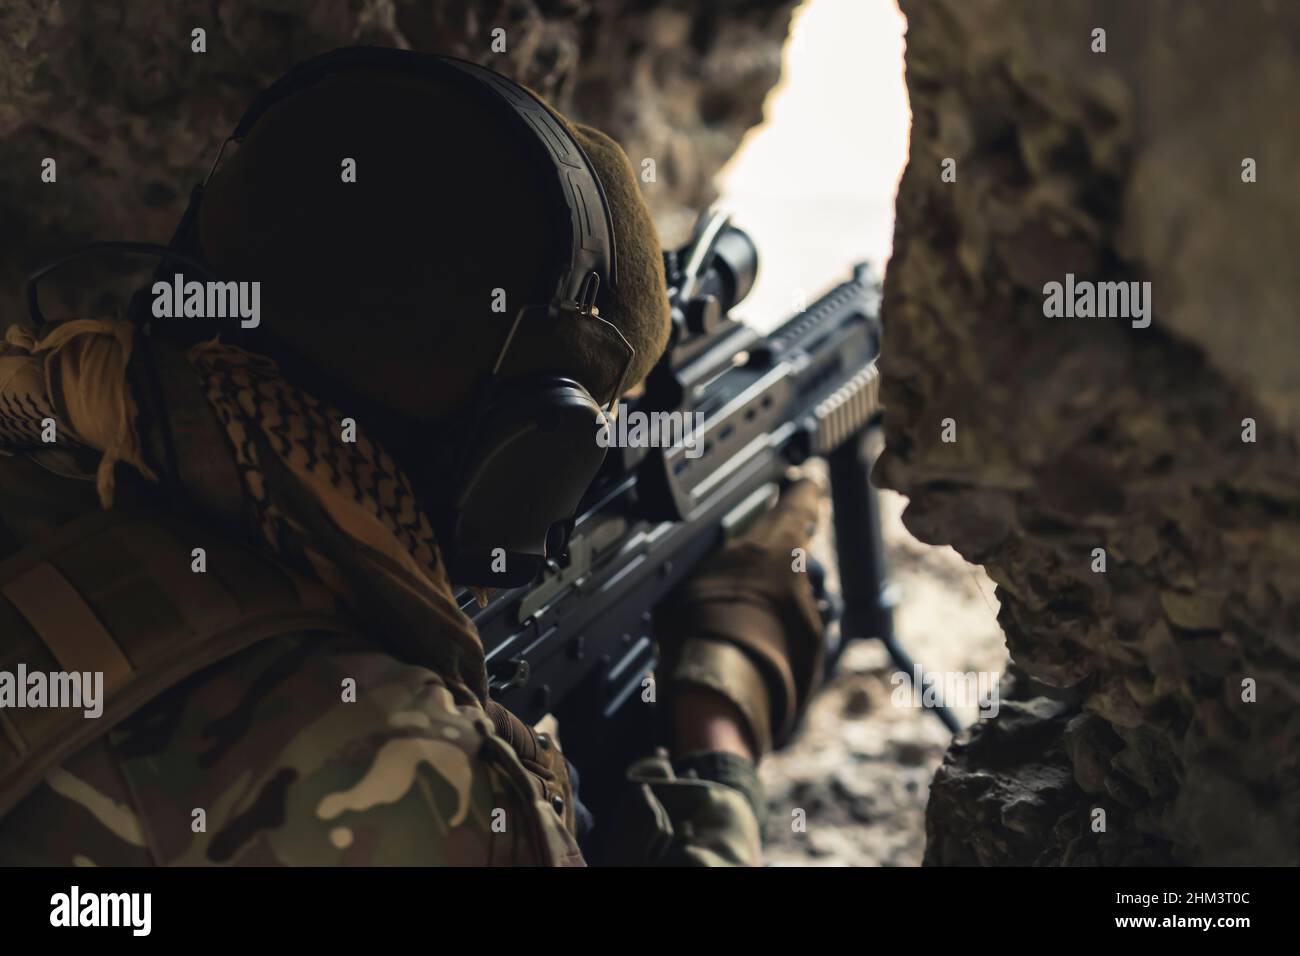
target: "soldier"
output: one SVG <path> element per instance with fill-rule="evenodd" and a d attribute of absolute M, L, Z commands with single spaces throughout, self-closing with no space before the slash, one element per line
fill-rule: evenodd
<path fill-rule="evenodd" d="M 419 55 L 343 51 L 263 101 L 234 154 L 222 157 L 175 246 L 217 278 L 260 282 L 260 321 L 234 324 L 209 315 L 155 320 L 147 338 L 126 318 L 11 326 L 0 355 L 0 667 L 104 673 L 108 702 L 99 720 L 50 709 L 0 708 L 0 864 L 292 865 L 578 864 L 581 811 L 560 746 L 489 699 L 482 643 L 453 598 L 449 565 L 473 563 L 441 517 L 457 493 L 445 452 L 470 431 L 494 427 L 475 412 L 485 377 L 560 376 L 606 405 L 643 379 L 667 344 L 670 327 L 659 243 L 629 160 L 608 136 L 549 113 L 585 154 L 610 214 L 618 283 L 600 285 L 587 311 L 508 325 L 518 307 L 550 299 L 575 227 L 558 199 L 555 171 L 536 161 L 509 117 L 439 69 L 410 68 Z M 617 818 L 601 822 L 617 862 L 757 864 L 764 804 L 755 762 L 788 735 L 818 680 L 821 626 L 806 575 L 790 572 L 790 549 L 806 545 L 817 515 L 818 490 L 801 482 L 740 541 L 726 548 L 657 617 L 662 686 L 673 715 L 672 755 L 645 758 L 629 771 L 628 799 Z M 516 513 L 548 475 L 538 468 L 487 500 L 487 513 Z"/>

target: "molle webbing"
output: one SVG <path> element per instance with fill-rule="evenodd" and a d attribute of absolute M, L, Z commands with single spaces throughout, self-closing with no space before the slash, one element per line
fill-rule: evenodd
<path fill-rule="evenodd" d="M 143 515 L 115 510 L 80 517 L 40 543 L 0 562 L 0 670 L 12 671 L 22 662 L 29 671 L 103 672 L 103 716 L 88 719 L 81 708 L 0 708 L 0 816 L 7 812 L 67 757 L 104 734 L 154 697 L 195 673 L 262 640 L 289 633 L 318 630 L 341 634 L 350 630 L 329 591 L 214 530 L 173 515 Z M 206 573 L 192 571 L 194 548 L 205 550 Z"/>

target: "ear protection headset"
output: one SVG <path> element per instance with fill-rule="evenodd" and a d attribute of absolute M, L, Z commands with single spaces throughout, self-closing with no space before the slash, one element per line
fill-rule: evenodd
<path fill-rule="evenodd" d="M 569 241 L 551 300 L 518 309 L 503 336 L 502 347 L 465 413 L 437 429 L 403 428 L 403 434 L 384 435 L 383 412 L 348 398 L 344 404 L 371 414 L 370 427 L 388 444 L 415 452 L 397 456 L 421 486 L 433 488 L 432 500 L 422 501 L 432 519 L 451 578 L 457 584 L 498 587 L 528 584 L 546 562 L 563 551 L 579 504 L 607 454 L 595 441 L 598 426 L 617 402 L 635 353 L 619 329 L 598 314 L 596 299 L 601 284 L 617 285 L 615 233 L 609 207 L 599 176 L 579 143 L 547 106 L 528 90 L 488 68 L 453 58 L 384 48 L 344 48 L 304 61 L 259 94 L 223 145 L 202 185 L 196 186 L 170 246 L 99 243 L 42 268 L 28 280 L 28 300 L 34 323 L 43 323 L 35 297 L 38 279 L 88 249 L 109 246 L 164 256 L 154 280 L 171 274 L 179 262 L 206 272 L 198 255 L 197 222 L 203 193 L 231 140 L 240 143 L 271 106 L 328 76 L 354 69 L 415 73 L 455 84 L 517 129 L 522 147 L 555 172 L 555 188 L 568 211 Z M 591 321 L 601 323 L 627 351 L 627 359 L 612 393 L 603 405 L 575 380 L 546 372 L 503 378 L 501 371 L 517 331 L 523 321 Z"/>

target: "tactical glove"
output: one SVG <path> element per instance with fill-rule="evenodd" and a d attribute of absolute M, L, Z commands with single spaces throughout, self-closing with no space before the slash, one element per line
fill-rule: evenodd
<path fill-rule="evenodd" d="M 570 833 L 577 833 L 577 805 L 567 762 L 553 738 L 530 727 L 496 701 L 488 700 L 485 709 L 494 726 L 495 732 L 515 751 L 524 767 L 531 773 L 538 798 L 560 816 Z"/>

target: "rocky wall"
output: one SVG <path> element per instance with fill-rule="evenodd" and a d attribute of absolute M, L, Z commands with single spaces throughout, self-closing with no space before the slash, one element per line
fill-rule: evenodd
<path fill-rule="evenodd" d="M 644 189 L 667 242 L 681 242 L 697 208 L 713 198 L 711 177 L 734 151 L 746 129 L 760 121 L 764 96 L 776 82 L 794 0 L 441 0 L 53 0 L 0 0 L 0 318 L 1 326 L 16 314 L 26 273 L 52 255 L 93 239 L 168 240 L 190 194 L 253 95 L 296 62 L 340 45 L 369 44 L 447 53 L 482 62 L 532 86 L 576 119 L 598 126 L 618 138 L 640 170 L 645 159 L 655 160 Z M 68 303 L 80 310 L 112 308 L 119 298 Z M 42 183 L 42 161 L 55 158 L 56 183 Z M 194 52 L 194 29 L 204 29 L 205 52 Z M 69 295 L 63 282 L 51 294 Z M 99 281 L 70 284 L 98 288 Z"/>
<path fill-rule="evenodd" d="M 1023 674 L 1009 682 L 1002 711 L 956 742 L 933 782 L 927 822 L 929 863 L 1297 863 L 1300 853 L 1300 322 L 1295 240 L 1300 216 L 1300 123 L 1295 122 L 1300 76 L 1300 7 L 1279 3 L 902 0 L 908 21 L 906 68 L 913 120 L 909 162 L 898 193 L 895 248 L 884 282 L 886 449 L 874 479 L 911 497 L 904 524 L 923 541 L 950 544 L 995 580 L 1009 651 Z M 1048 317 L 1047 282 L 1149 282 L 1149 318 Z"/>

